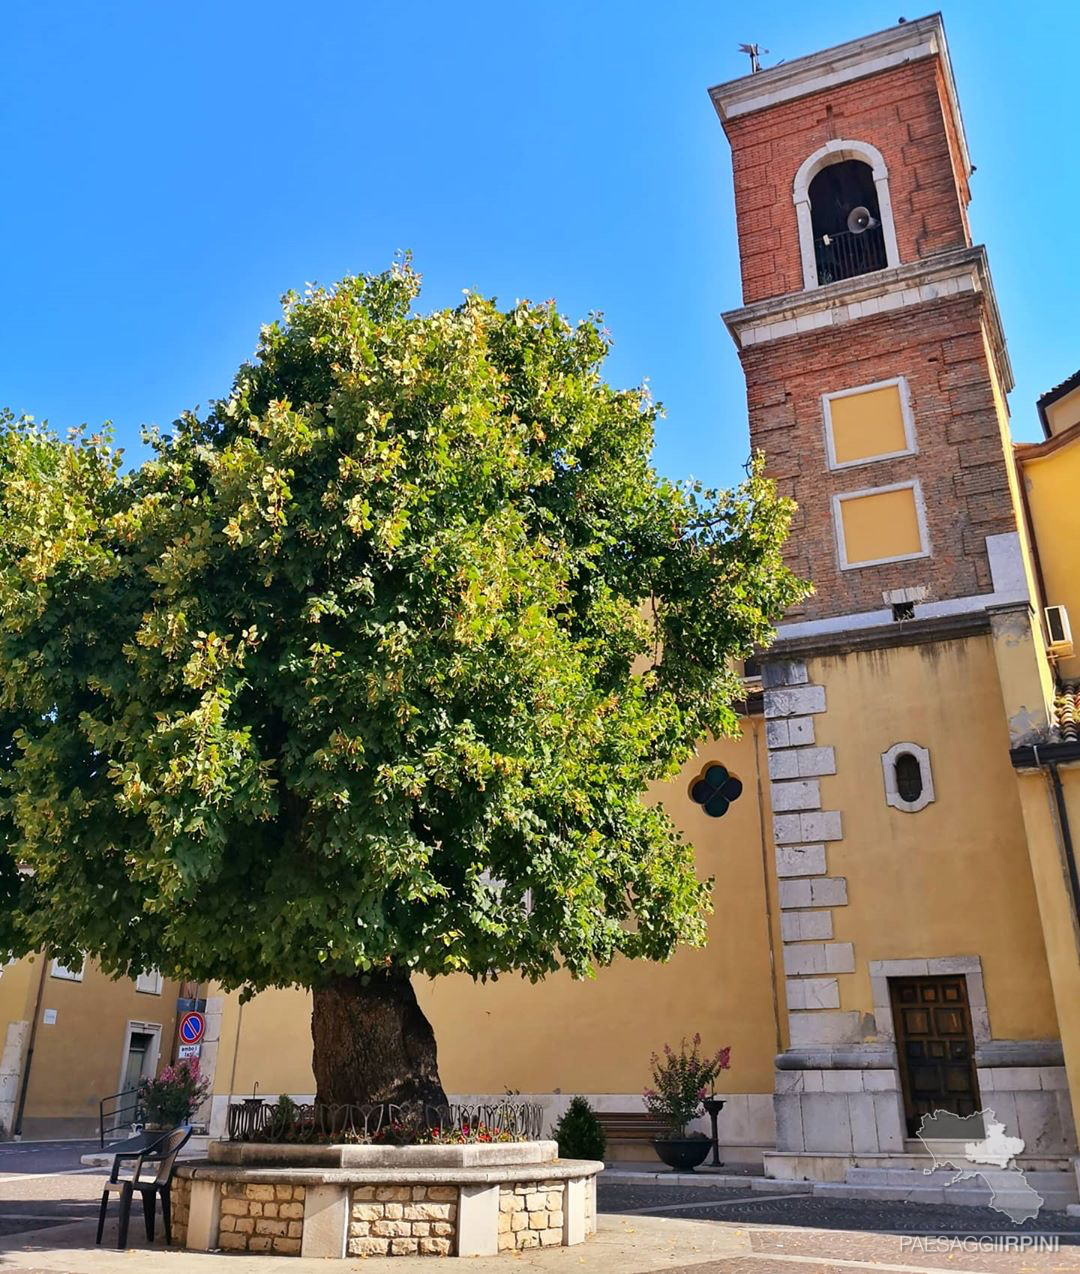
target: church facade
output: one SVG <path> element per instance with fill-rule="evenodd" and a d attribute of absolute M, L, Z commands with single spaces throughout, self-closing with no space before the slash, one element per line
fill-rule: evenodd
<path fill-rule="evenodd" d="M 732 1046 L 718 1131 L 724 1160 L 762 1166 L 769 1175 L 830 1182 L 840 1192 L 890 1188 L 916 1169 L 915 1132 L 923 1113 L 994 1109 L 1054 1207 L 1075 1201 L 1080 1078 L 1080 658 L 1073 651 L 1067 613 L 1080 617 L 1080 394 L 1080 374 L 1039 400 L 1046 441 L 1014 446 L 1006 401 L 1013 380 L 986 251 L 972 242 L 967 213 L 971 165 L 941 17 L 931 16 L 716 86 L 709 95 L 731 147 L 743 302 L 723 316 L 746 375 L 750 444 L 798 508 L 787 553 L 816 589 L 747 674 L 741 738 L 705 741 L 677 779 L 654 790 L 717 883 L 708 945 L 659 966 L 621 962 L 584 984 L 557 975 L 537 987 L 508 976 L 483 986 L 455 976 L 418 988 L 437 1035 L 445 1089 L 463 1100 L 515 1092 L 543 1103 L 554 1119 L 575 1092 L 604 1112 L 640 1112 L 651 1051 L 700 1031 L 706 1049 Z M 313 1094 L 308 996 L 300 990 L 264 993 L 245 1004 L 202 987 L 209 1021 L 201 1058 L 215 1080 L 210 1129 L 221 1132 L 231 1097 Z M 721 770 L 741 780 L 736 800 L 699 803 Z"/>

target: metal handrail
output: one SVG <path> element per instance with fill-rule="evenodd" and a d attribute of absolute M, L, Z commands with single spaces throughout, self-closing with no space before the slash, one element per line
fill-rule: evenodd
<path fill-rule="evenodd" d="M 113 1120 L 113 1130 L 121 1121 L 119 1117 L 130 1112 L 132 1117 L 129 1122 L 133 1124 L 141 1122 L 142 1110 L 138 1095 L 138 1090 L 134 1088 L 102 1098 L 99 1102 L 99 1146 L 104 1149 L 105 1141 L 105 1125 L 107 1117 Z M 116 1103 L 110 1110 L 106 1110 L 106 1103 Z M 120 1101 L 125 1098 L 132 1099 L 125 1104 Z"/>

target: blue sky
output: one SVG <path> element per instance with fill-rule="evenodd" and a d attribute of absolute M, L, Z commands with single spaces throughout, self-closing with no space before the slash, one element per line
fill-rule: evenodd
<path fill-rule="evenodd" d="M 520 3 L 346 0 L 138 3 L 26 0 L 4 7 L 5 79 L 0 124 L 6 195 L 0 207 L 5 305 L 0 313 L 0 402 L 63 427 L 111 419 L 134 460 L 142 422 L 169 423 L 179 412 L 223 393 L 286 289 L 388 265 L 396 249 L 409 248 L 425 277 L 424 306 L 453 305 L 467 287 L 502 299 L 552 297 L 571 317 L 602 309 L 616 342 L 608 378 L 623 385 L 647 378 L 668 411 L 655 456 L 663 472 L 721 483 L 734 480 L 748 449 L 742 373 L 719 315 L 740 298 L 728 149 L 705 88 L 745 71 L 737 43 L 755 39 L 770 50 L 766 66 L 923 14 L 894 0 L 835 7 L 775 0 L 742 5 L 707 0 L 545 0 Z M 1076 48 L 1080 45 L 1080 5 L 964 0 L 944 13 L 974 163 L 972 218 L 976 240 L 987 243 L 1017 379 L 1011 402 L 1016 437 L 1037 437 L 1034 397 L 1080 365 Z"/>

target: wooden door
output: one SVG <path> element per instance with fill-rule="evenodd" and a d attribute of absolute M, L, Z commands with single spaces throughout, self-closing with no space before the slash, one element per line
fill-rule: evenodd
<path fill-rule="evenodd" d="M 889 979 L 908 1135 L 915 1136 L 923 1115 L 942 1109 L 960 1115 L 974 1114 L 980 1107 L 974 1059 L 974 1043 L 964 975 L 942 975 Z"/>

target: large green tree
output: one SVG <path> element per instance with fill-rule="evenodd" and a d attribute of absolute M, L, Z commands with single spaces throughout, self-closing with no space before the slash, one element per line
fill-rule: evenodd
<path fill-rule="evenodd" d="M 738 490 L 722 494 L 662 479 L 650 465 L 656 412 L 642 390 L 613 390 L 601 377 L 608 339 L 593 320 L 570 325 L 551 304 L 519 303 L 508 311 L 471 294 L 457 309 L 417 314 L 418 276 L 407 265 L 286 298 L 283 319 L 263 329 L 255 362 L 242 366 L 229 396 L 152 439 L 152 457 L 126 473 L 108 435 L 61 438 L 25 419 L 6 418 L 0 453 L 0 952 L 86 951 L 117 975 L 150 968 L 252 990 L 295 983 L 312 989 L 317 1092 L 321 1101 L 441 1101 L 434 1036 L 414 997 L 412 975 L 521 973 L 535 980 L 562 966 L 582 977 L 621 954 L 663 961 L 680 942 L 701 944 L 711 891 L 666 814 L 642 800 L 647 783 L 672 775 L 702 736 L 734 730 L 732 660 L 769 640 L 770 624 L 801 591 L 779 556 L 791 510 L 754 465 Z"/>

